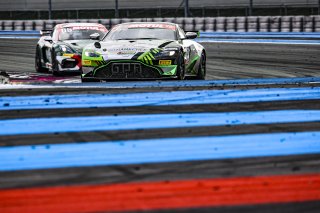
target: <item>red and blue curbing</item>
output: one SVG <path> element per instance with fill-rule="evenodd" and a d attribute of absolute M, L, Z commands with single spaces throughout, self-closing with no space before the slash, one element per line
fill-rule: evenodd
<path fill-rule="evenodd" d="M 29 213 L 40 212 L 52 213 L 87 212 L 216 212 L 224 212 L 231 209 L 237 212 L 247 207 L 253 212 L 266 207 L 292 212 L 303 211 L 305 205 L 312 212 L 318 212 L 320 208 L 320 132 L 319 128 L 320 112 L 317 108 L 320 95 L 319 86 L 306 86 L 294 88 L 237 89 L 219 90 L 206 90 L 113 94 L 103 94 L 33 95 L 9 97 L 0 97 L 0 113 L 4 114 L 28 112 L 29 117 L 1 119 L 0 139 L 4 143 L 0 143 L 0 213 L 23 212 Z M 216 104 L 226 105 L 232 103 L 240 104 L 268 102 L 276 104 L 281 101 L 286 101 L 290 104 L 296 104 L 311 100 L 316 106 L 312 108 L 281 109 L 257 110 L 246 111 L 240 108 L 236 111 L 188 113 L 171 112 L 159 114 L 131 114 L 71 116 L 65 115 L 63 110 L 100 108 L 147 107 L 156 107 L 187 105 L 194 106 Z M 237 130 L 231 134 L 215 135 L 213 131 L 201 136 L 182 136 L 160 135 L 156 138 L 151 136 L 137 139 L 132 131 L 177 130 L 185 128 L 200 128 L 217 127 L 230 128 L 243 126 L 248 128 L 255 125 L 272 125 L 270 129 L 257 131 L 253 133 L 242 133 Z M 32 112 L 42 110 L 59 110 L 61 116 L 32 118 Z M 100 134 L 109 139 L 100 140 L 82 141 L 82 134 Z M 113 139 L 109 133 L 115 131 L 119 134 L 128 134 L 132 138 L 124 140 Z M 50 143 L 40 139 L 53 136 L 62 135 L 58 141 Z M 288 130 L 283 127 L 292 125 L 301 126 L 302 129 Z M 111 83 L 111 87 L 124 87 L 123 83 Z M 312 130 L 302 128 L 305 124 L 316 126 Z M 67 142 L 69 136 L 75 137 L 71 141 Z M 106 85 L 102 85 L 100 89 L 106 90 Z M 271 132 L 273 127 L 278 132 Z M 37 142 L 32 139 L 37 136 Z"/>

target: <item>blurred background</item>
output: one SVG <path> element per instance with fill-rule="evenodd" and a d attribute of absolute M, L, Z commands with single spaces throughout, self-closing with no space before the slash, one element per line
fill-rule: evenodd
<path fill-rule="evenodd" d="M 320 0 L 164 0 L 160 1 L 154 0 L 9 0 L 0 0 L 0 19 L 5 20 L 48 19 L 93 19 L 116 18 L 173 17 L 203 17 L 236 16 L 276 16 L 299 15 L 320 15 Z"/>

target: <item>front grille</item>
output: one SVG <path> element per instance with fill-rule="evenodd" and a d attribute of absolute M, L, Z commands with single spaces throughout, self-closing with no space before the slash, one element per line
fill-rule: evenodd
<path fill-rule="evenodd" d="M 136 62 L 126 63 L 112 62 L 114 63 L 111 63 L 107 66 L 96 70 L 96 77 L 106 78 L 111 79 L 133 79 L 156 78 L 160 78 L 161 76 L 158 71 L 157 69 L 147 66 L 141 63 Z"/>
<path fill-rule="evenodd" d="M 76 66 L 78 62 L 74 59 L 64 59 L 61 64 L 61 67 L 64 68 L 72 68 L 76 67 Z"/>
<path fill-rule="evenodd" d="M 142 68 L 140 63 L 112 63 L 111 66 L 111 76 L 123 78 L 132 78 L 136 76 L 141 76 L 142 74 Z"/>

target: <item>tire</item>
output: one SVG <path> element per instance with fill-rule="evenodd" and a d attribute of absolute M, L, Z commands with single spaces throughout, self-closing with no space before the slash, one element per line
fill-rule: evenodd
<path fill-rule="evenodd" d="M 196 78 L 198 80 L 205 80 L 206 72 L 206 57 L 204 51 L 201 55 L 200 63 L 198 68 L 198 72 Z"/>
<path fill-rule="evenodd" d="M 185 67 L 183 54 L 182 51 L 179 55 L 178 64 L 177 71 L 177 75 L 176 75 L 178 80 L 184 80 L 185 76 Z"/>
<path fill-rule="evenodd" d="M 53 51 L 52 54 L 52 74 L 55 76 L 61 76 L 61 71 L 60 73 L 59 68 L 58 63 L 56 59 L 56 55 Z"/>
<path fill-rule="evenodd" d="M 46 68 L 42 67 L 41 58 L 41 51 L 39 46 L 36 47 L 35 62 L 35 68 L 36 72 L 42 73 L 50 71 Z"/>

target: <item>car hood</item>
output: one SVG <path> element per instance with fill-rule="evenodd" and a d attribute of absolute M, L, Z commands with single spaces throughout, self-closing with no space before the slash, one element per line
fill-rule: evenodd
<path fill-rule="evenodd" d="M 93 44 L 86 48 L 89 49 L 94 49 L 98 52 L 103 56 L 105 60 L 120 59 L 132 59 L 133 57 L 149 51 L 153 49 L 161 49 L 167 47 L 177 46 L 177 42 L 176 41 L 168 40 L 111 40 L 113 41 L 108 41 L 100 42 L 101 46 L 101 48 L 100 49 L 96 49 Z"/>
<path fill-rule="evenodd" d="M 75 50 L 80 53 L 82 53 L 83 48 L 89 44 L 94 43 L 94 41 L 92 40 L 67 40 L 65 41 L 64 42 L 64 43 L 69 45 L 69 46 Z"/>

